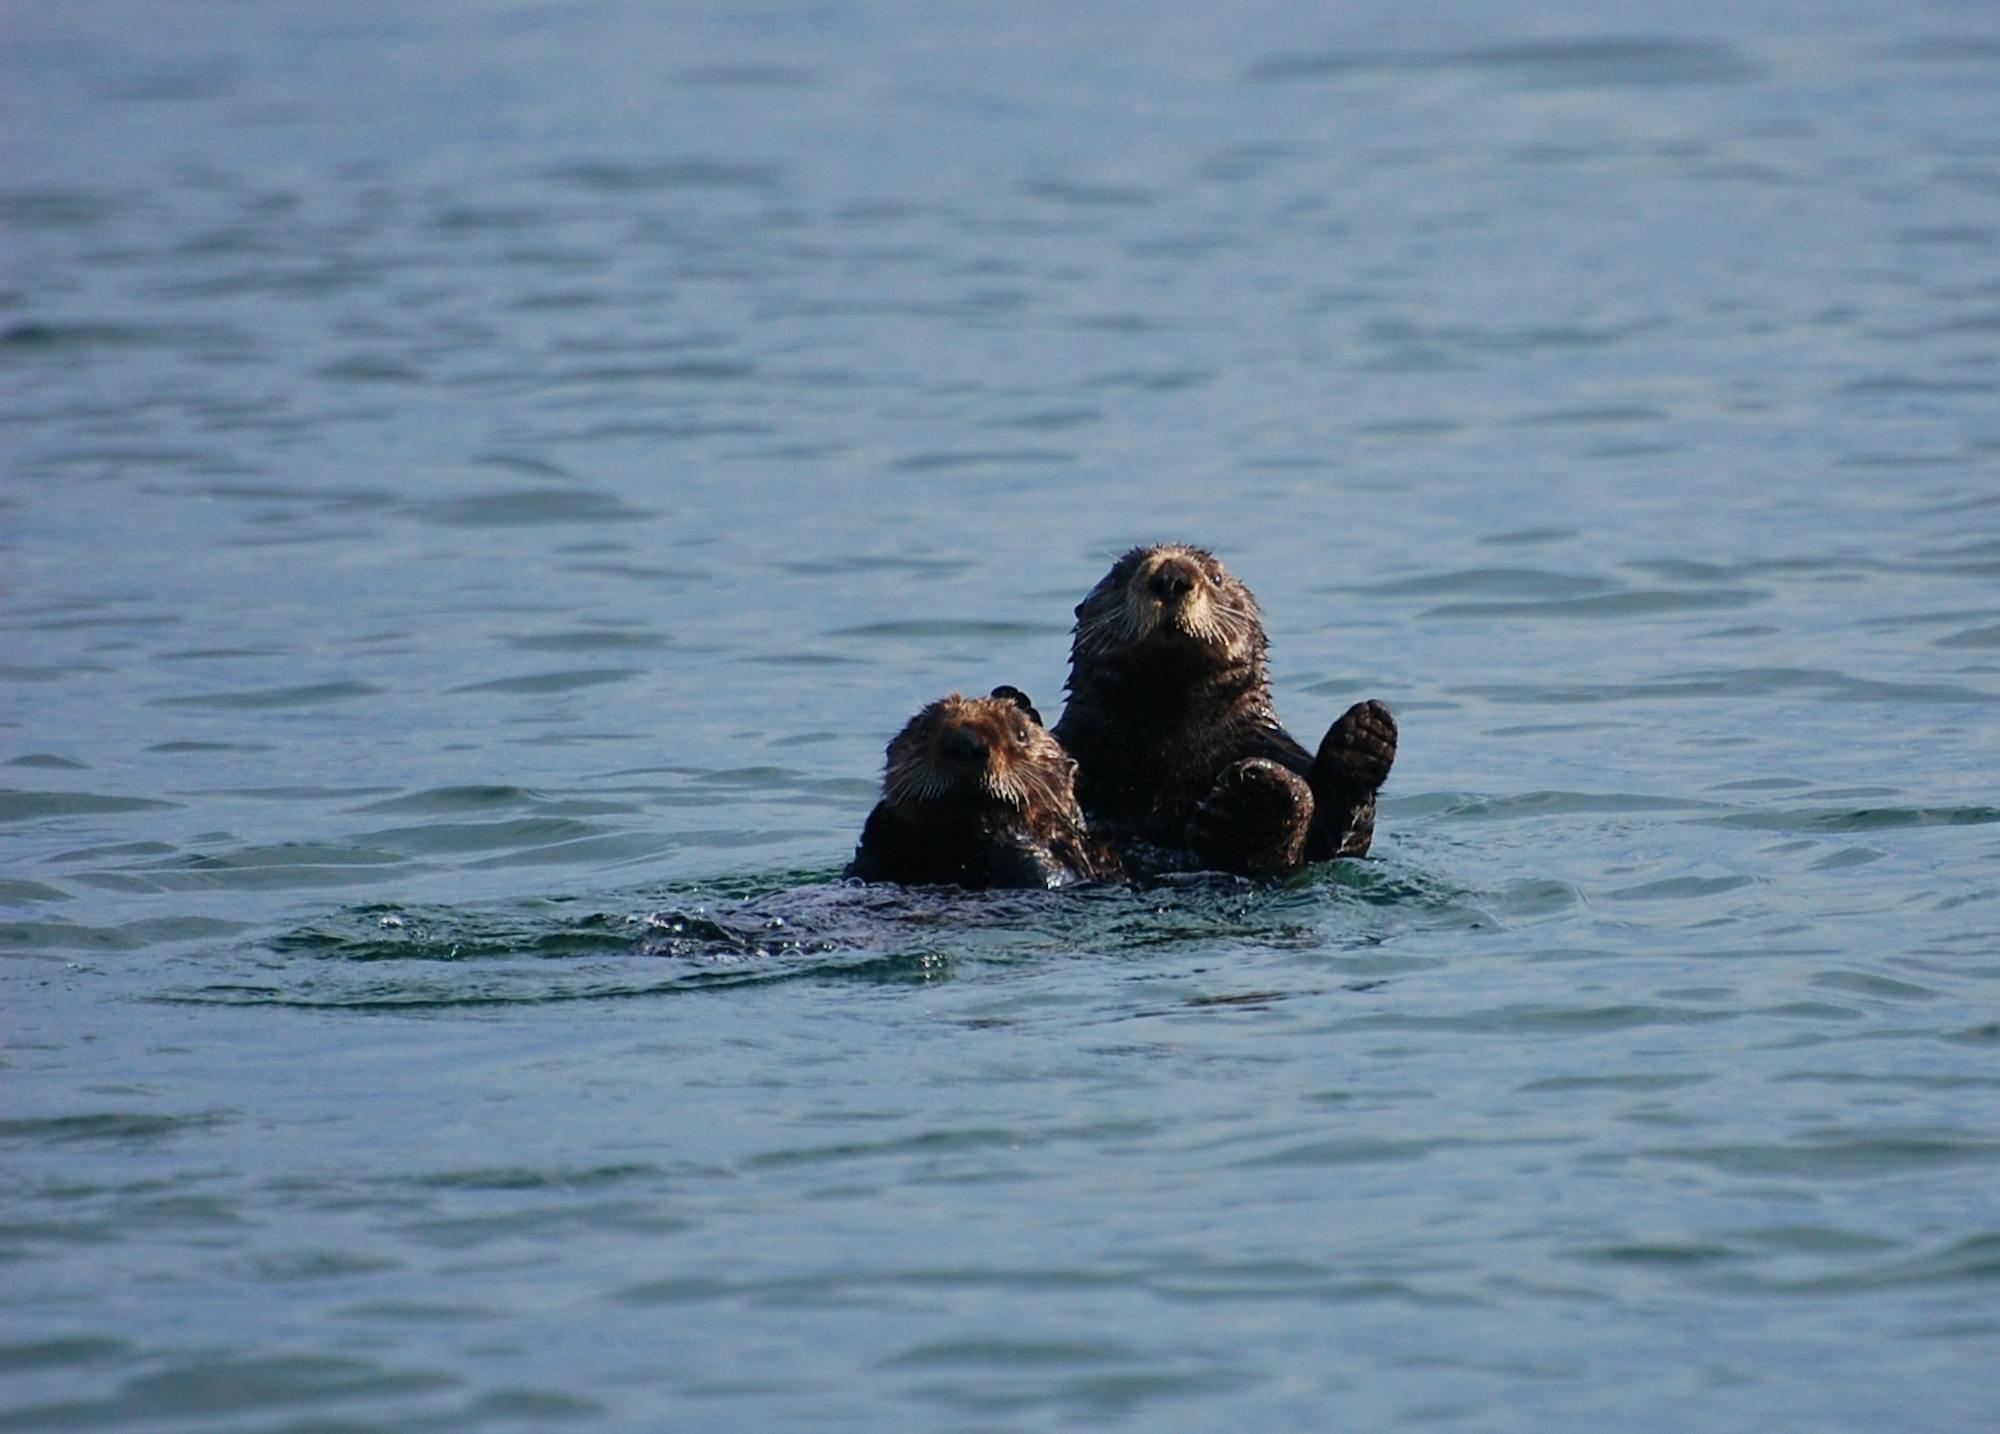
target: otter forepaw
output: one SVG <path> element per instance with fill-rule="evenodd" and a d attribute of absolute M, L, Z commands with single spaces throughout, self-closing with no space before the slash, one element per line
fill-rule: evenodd
<path fill-rule="evenodd" d="M 1004 684 L 991 690 L 990 696 L 1010 701 L 1018 707 L 1039 726 L 1046 725 L 1031 699 L 1020 689 L 1009 684 Z"/>
<path fill-rule="evenodd" d="M 1305 841 L 1314 810 L 1313 794 L 1306 781 L 1272 760 L 1247 757 L 1224 770 L 1190 822 L 1189 843 L 1206 866 L 1250 876 L 1280 876 L 1303 865 Z"/>
<path fill-rule="evenodd" d="M 1320 744 L 1313 768 L 1312 783 L 1315 790 L 1339 790 L 1359 796 L 1373 793 L 1384 784 L 1396 757 L 1398 734 L 1396 724 L 1387 707 L 1378 701 L 1366 700 L 1355 704 L 1330 726 Z"/>

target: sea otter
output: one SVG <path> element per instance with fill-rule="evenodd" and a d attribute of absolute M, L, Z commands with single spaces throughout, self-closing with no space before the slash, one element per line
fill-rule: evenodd
<path fill-rule="evenodd" d="M 1378 793 L 1394 760 L 1398 732 L 1388 709 L 1376 701 L 1359 702 L 1328 728 L 1315 756 L 1282 729 L 1273 710 L 1266 668 L 1267 641 L 1254 597 L 1210 552 L 1188 545 L 1135 548 L 1124 555 L 1076 608 L 1067 707 L 1053 734 L 1078 764 L 1076 792 L 1092 828 L 1136 865 L 1205 867 L 1260 877 L 1284 875 L 1310 862 L 1369 851 Z"/>
<path fill-rule="evenodd" d="M 952 884 L 969 888 L 1062 886 L 1074 881 L 1117 877 L 1121 867 L 1108 848 L 1089 835 L 1074 790 L 1075 762 L 1043 725 L 1039 714 L 1020 690 L 1002 686 L 983 699 L 952 695 L 924 707 L 888 745 L 882 798 L 868 818 L 846 877 L 911 884 Z"/>

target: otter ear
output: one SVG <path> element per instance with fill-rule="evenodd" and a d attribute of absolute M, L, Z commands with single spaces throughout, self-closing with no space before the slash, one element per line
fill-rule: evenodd
<path fill-rule="evenodd" d="M 1122 590 L 1138 557 L 1143 556 L 1142 550 L 1135 550 L 1121 558 L 1105 576 L 1098 581 L 1073 610 L 1074 617 L 1081 619 L 1096 606 L 1113 601 Z"/>
<path fill-rule="evenodd" d="M 1030 717 L 1038 726 L 1044 725 L 1041 716 L 1029 697 L 1019 689 L 1010 685 L 1002 685 L 993 689 L 990 695 L 995 698 L 1003 699 L 1013 703 Z"/>

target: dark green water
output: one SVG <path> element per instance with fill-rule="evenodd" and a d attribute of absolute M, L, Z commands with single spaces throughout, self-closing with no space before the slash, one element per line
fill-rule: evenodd
<path fill-rule="evenodd" d="M 16 5 L 0 65 L 0 1429 L 1976 1429 L 2000 1398 L 2000 25 L 1983 5 L 1494 6 L 601 7 L 487 0 L 304 7 Z M 1374 856 L 1267 889 L 1203 877 L 1152 890 L 950 896 L 840 887 L 889 734 L 925 700 L 1009 681 L 1059 709 L 1070 608 L 1125 546 L 1164 538 L 1213 546 L 1263 600 L 1282 716 L 1311 736 L 1361 695 L 1391 702 L 1404 734 Z"/>

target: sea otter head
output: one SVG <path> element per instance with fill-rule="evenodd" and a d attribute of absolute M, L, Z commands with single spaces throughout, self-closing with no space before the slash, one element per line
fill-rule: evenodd
<path fill-rule="evenodd" d="M 1077 608 L 1072 648 L 1073 673 L 1099 663 L 1182 667 L 1199 672 L 1261 671 L 1266 642 L 1257 605 L 1249 591 L 1210 552 L 1193 546 L 1172 544 L 1135 548 L 1123 555 Z"/>
<path fill-rule="evenodd" d="M 996 802 L 1025 813 L 1058 815 L 1082 823 L 1074 794 L 1075 762 L 1045 728 L 1033 706 L 1019 690 L 1003 686 L 987 697 L 967 698 L 955 693 L 923 708 L 888 745 L 883 795 L 892 806 L 941 802 L 973 804 Z"/>

